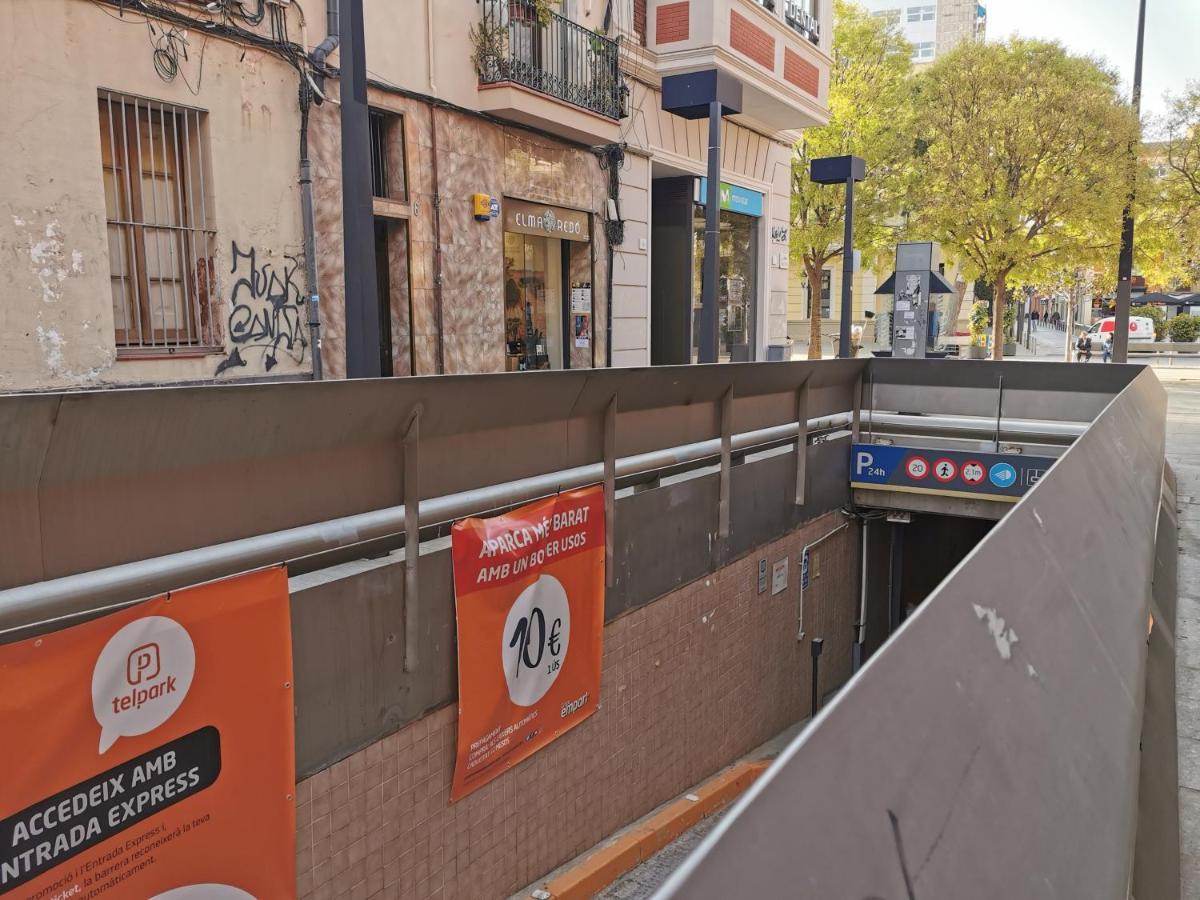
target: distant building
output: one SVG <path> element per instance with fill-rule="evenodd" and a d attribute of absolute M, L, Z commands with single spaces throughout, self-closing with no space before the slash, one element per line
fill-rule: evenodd
<path fill-rule="evenodd" d="M 986 11 L 984 5 L 973 0 L 858 0 L 864 7 L 876 15 L 889 17 L 899 25 L 905 37 L 913 46 L 913 62 L 917 65 L 927 64 L 966 40 L 981 40 L 985 37 Z"/>

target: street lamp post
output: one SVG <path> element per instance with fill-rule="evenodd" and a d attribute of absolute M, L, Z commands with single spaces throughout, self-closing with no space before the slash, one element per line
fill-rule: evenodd
<path fill-rule="evenodd" d="M 839 358 L 849 358 L 851 354 L 852 287 L 854 266 L 853 253 L 853 219 L 854 183 L 866 178 L 866 163 L 862 158 L 850 155 L 846 156 L 813 159 L 810 164 L 810 178 L 815 184 L 845 184 L 845 202 L 844 235 L 842 252 L 843 268 L 841 291 L 841 312 L 839 336 Z"/>
<path fill-rule="evenodd" d="M 1118 280 L 1112 348 L 1113 362 L 1123 363 L 1127 361 L 1134 237 L 1134 167 L 1136 163 L 1137 145 L 1131 143 L 1129 150 L 1130 160 L 1130 188 L 1123 214 L 1121 246 L 1118 267 Z M 1146 6 L 1146 0 L 1140 0 L 1134 73 L 1131 103 L 1136 116 L 1140 114 L 1140 103 Z"/>

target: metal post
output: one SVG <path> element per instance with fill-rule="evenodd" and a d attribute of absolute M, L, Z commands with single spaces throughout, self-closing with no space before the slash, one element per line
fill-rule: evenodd
<path fill-rule="evenodd" d="M 819 707 L 819 660 L 823 647 L 823 638 L 815 638 L 811 641 L 810 648 L 812 664 L 810 719 L 814 719 Z"/>
<path fill-rule="evenodd" d="M 341 74 L 342 208 L 344 251 L 346 373 L 349 378 L 381 376 L 379 311 L 377 294 L 372 187 L 370 179 L 370 156 L 364 35 L 363 0 L 346 0 L 343 11 L 344 25 L 341 43 Z"/>
<path fill-rule="evenodd" d="M 709 104 L 709 131 L 705 226 L 705 243 L 702 282 L 702 305 L 700 317 L 699 363 L 715 363 L 717 359 L 718 329 L 718 309 L 719 246 L 721 146 L 722 103 L 714 99 Z"/>
<path fill-rule="evenodd" d="M 1136 164 L 1137 144 L 1131 143 L 1128 150 L 1130 159 L 1130 189 L 1123 213 L 1121 246 L 1118 267 L 1118 279 L 1113 340 L 1112 362 L 1127 363 L 1129 322 L 1131 299 L 1131 280 L 1133 264 L 1134 222 L 1134 168 Z M 1135 115 L 1139 115 L 1142 74 L 1146 5 L 1146 0 L 1140 1 L 1132 95 L 1132 105 Z"/>
<path fill-rule="evenodd" d="M 843 264 L 841 292 L 841 315 L 838 357 L 848 359 L 851 355 L 852 286 L 853 278 L 853 222 L 854 178 L 850 177 L 846 181 L 843 249 Z"/>

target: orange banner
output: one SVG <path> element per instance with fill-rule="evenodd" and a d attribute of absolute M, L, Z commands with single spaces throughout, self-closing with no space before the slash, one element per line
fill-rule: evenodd
<path fill-rule="evenodd" d="M 93 897 L 228 900 L 296 897 L 292 662 L 286 571 L 278 567 L 165 595 L 79 625 L 0 647 L 0 891 L 0 895 L 40 900 Z"/>
<path fill-rule="evenodd" d="M 458 643 L 459 699 L 458 744 L 451 799 L 457 800 L 498 776 L 591 715 L 598 707 L 604 618 L 605 525 L 602 487 L 597 486 L 561 494 L 490 519 L 467 519 L 454 524 L 452 538 Z"/>

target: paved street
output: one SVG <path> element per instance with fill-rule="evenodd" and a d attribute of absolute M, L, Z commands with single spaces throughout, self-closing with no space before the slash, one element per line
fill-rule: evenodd
<path fill-rule="evenodd" d="M 1169 398 L 1169 411 L 1167 440 L 1168 457 L 1177 477 L 1180 518 L 1178 586 L 1179 593 L 1176 632 L 1177 723 L 1179 752 L 1179 790 L 1181 837 L 1181 897 L 1200 897 L 1200 375 L 1197 381 L 1166 380 Z"/>

